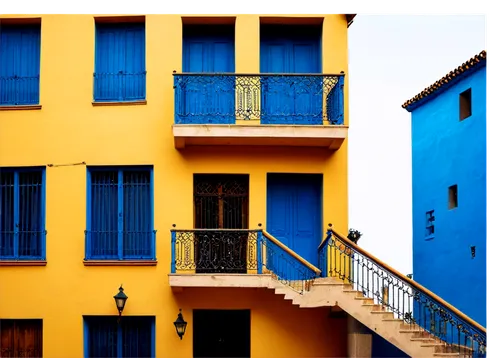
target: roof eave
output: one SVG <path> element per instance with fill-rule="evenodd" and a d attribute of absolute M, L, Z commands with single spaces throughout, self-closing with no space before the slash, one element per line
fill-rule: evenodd
<path fill-rule="evenodd" d="M 484 50 L 447 74 L 439 80 L 435 82 L 412 98 L 403 103 L 402 108 L 406 109 L 409 113 L 415 109 L 429 100 L 435 97 L 435 96 L 459 81 L 464 77 L 469 75 L 479 69 L 486 66 L 486 51 Z"/>
<path fill-rule="evenodd" d="M 347 28 L 349 28 L 349 27 L 353 22 L 353 20 L 356 15 L 357 14 L 345 14 L 345 15 L 347 22 Z"/>

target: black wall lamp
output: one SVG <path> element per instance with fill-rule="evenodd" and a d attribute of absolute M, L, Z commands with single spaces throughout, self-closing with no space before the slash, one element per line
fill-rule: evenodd
<path fill-rule="evenodd" d="M 114 298 L 119 315 L 120 318 L 121 316 L 123 311 L 127 300 L 128 299 L 127 295 L 123 292 L 124 290 L 122 286 L 122 284 L 119 288 L 119 292 L 114 296 Z"/>
<path fill-rule="evenodd" d="M 183 318 L 182 311 L 183 310 L 179 309 L 178 317 L 177 317 L 176 321 L 173 322 L 177 333 L 181 340 L 182 340 L 184 334 L 186 329 L 187 323 Z"/>

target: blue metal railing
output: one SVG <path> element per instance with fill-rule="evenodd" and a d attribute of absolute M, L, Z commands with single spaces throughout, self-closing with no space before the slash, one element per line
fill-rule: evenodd
<path fill-rule="evenodd" d="M 39 104 L 39 76 L 4 76 L 0 78 L 0 105 L 34 105 Z"/>
<path fill-rule="evenodd" d="M 319 271 L 290 253 L 283 244 L 261 229 L 254 230 L 234 229 L 193 229 L 189 230 L 171 229 L 171 273 L 176 273 L 184 271 L 194 271 L 198 273 L 247 273 L 252 270 L 259 274 L 270 273 L 275 279 L 301 293 L 309 289 L 311 281 L 319 275 Z"/>
<path fill-rule="evenodd" d="M 146 71 L 135 73 L 129 73 L 120 71 L 116 73 L 94 73 L 94 100 L 97 102 L 120 101 L 131 101 L 144 100 L 146 95 Z"/>
<path fill-rule="evenodd" d="M 262 124 L 317 125 L 321 125 L 327 122 L 333 125 L 342 125 L 344 121 L 344 99 L 343 94 L 344 74 L 334 75 L 320 74 L 264 74 L 190 73 L 178 74 L 174 72 L 175 106 L 175 124 L 233 124 L 238 120 L 260 120 Z"/>
<path fill-rule="evenodd" d="M 340 235 L 330 228 L 327 232 L 327 236 L 318 249 L 319 266 L 322 270 L 322 276 L 336 277 L 352 285 L 355 290 L 362 292 L 367 299 L 373 299 L 375 304 L 381 305 L 389 312 L 394 313 L 395 318 L 402 319 L 413 330 L 429 333 L 444 344 L 444 353 L 459 353 L 459 357 L 484 358 L 486 353 L 486 329 L 478 324 L 445 301 L 409 278 L 393 269 L 365 251 L 350 240 Z"/>

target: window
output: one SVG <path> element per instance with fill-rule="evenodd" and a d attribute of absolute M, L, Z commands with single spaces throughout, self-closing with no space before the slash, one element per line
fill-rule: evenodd
<path fill-rule="evenodd" d="M 43 339 L 43 324 L 41 319 L 0 319 L 0 357 L 42 357 L 43 351 L 42 347 Z"/>
<path fill-rule="evenodd" d="M 426 236 L 425 234 L 426 239 L 429 239 L 434 237 L 434 223 L 435 221 L 434 210 L 431 210 L 426 212 Z"/>
<path fill-rule="evenodd" d="M 152 187 L 153 171 L 152 167 L 127 167 L 123 168 L 105 167 L 89 167 L 88 176 L 88 189 L 86 247 L 86 259 L 109 260 L 136 259 L 150 260 L 155 258 L 155 232 L 153 228 L 153 191 Z"/>
<path fill-rule="evenodd" d="M 96 47 L 95 62 L 94 85 L 94 100 L 97 102 L 115 102 L 145 100 L 145 84 L 146 80 L 145 61 L 145 28 L 144 23 L 132 23 L 96 23 Z"/>
<path fill-rule="evenodd" d="M 453 185 L 449 187 L 448 192 L 448 209 L 452 209 L 458 207 L 458 187 L 457 185 Z"/>
<path fill-rule="evenodd" d="M 2 24 L 0 28 L 0 105 L 30 105 L 39 104 L 39 85 L 40 63 L 40 24 Z"/>
<path fill-rule="evenodd" d="M 471 88 L 470 88 L 465 91 L 461 93 L 459 97 L 460 107 L 460 120 L 463 120 L 467 118 L 472 115 L 472 103 L 471 92 Z"/>
<path fill-rule="evenodd" d="M 155 357 L 155 318 L 147 316 L 134 316 L 121 317 L 119 323 L 116 316 L 88 316 L 84 318 L 84 354 L 85 358 L 92 358 L 151 357 Z"/>
<path fill-rule="evenodd" d="M 9 259 L 18 260 L 22 259 L 35 260 L 45 260 L 45 168 L 0 168 L 0 259 Z"/>

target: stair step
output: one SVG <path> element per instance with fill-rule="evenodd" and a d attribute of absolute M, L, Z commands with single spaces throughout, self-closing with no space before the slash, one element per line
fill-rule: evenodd
<path fill-rule="evenodd" d="M 371 308 L 372 311 L 382 311 L 382 306 L 375 304 L 365 304 L 367 303 L 363 304 L 362 303 L 362 307 L 366 307 Z"/>
<path fill-rule="evenodd" d="M 351 294 L 355 294 L 356 296 L 356 297 L 368 299 L 368 298 L 363 295 L 363 292 L 355 290 L 343 290 L 344 293 Z"/>
<path fill-rule="evenodd" d="M 429 337 L 411 337 L 410 340 L 413 341 L 418 341 L 430 343 L 437 343 L 437 340 L 433 338 Z"/>
<path fill-rule="evenodd" d="M 435 336 L 434 336 L 427 332 L 423 330 L 401 329 L 399 332 L 403 334 L 412 334 L 412 338 L 430 338 L 435 339 Z"/>

